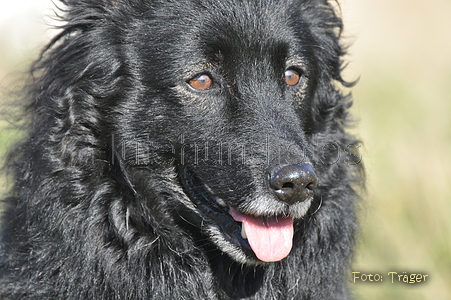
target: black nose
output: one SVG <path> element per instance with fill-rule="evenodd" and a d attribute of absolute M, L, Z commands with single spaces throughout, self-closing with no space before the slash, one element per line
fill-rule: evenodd
<path fill-rule="evenodd" d="M 270 186 L 280 200 L 289 204 L 293 204 L 297 202 L 306 200 L 308 197 L 312 196 L 317 185 L 318 180 L 311 165 L 307 163 L 299 165 L 289 165 L 281 167 L 275 169 L 270 176 Z"/>

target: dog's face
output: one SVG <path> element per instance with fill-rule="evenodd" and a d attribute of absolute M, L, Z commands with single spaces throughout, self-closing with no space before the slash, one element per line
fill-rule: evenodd
<path fill-rule="evenodd" d="M 150 156 L 141 155 L 140 159 L 154 172 L 164 168 L 168 175 L 167 190 L 182 196 L 175 212 L 219 248 L 239 262 L 257 263 L 281 260 L 290 253 L 296 221 L 307 214 L 314 200 L 319 179 L 312 155 L 313 147 L 310 143 L 312 130 L 314 97 L 319 75 L 316 51 L 317 44 L 308 21 L 303 15 L 304 4 L 299 2 L 279 1 L 193 1 L 181 6 L 184 11 L 156 5 L 143 14 L 125 36 L 127 47 L 124 55 L 135 81 L 131 85 L 140 88 L 134 90 L 126 104 L 130 113 L 127 126 L 129 137 L 149 137 Z M 176 179 L 177 184 L 169 183 L 169 177 Z M 136 153 L 137 149 L 130 146 L 129 153 Z"/>

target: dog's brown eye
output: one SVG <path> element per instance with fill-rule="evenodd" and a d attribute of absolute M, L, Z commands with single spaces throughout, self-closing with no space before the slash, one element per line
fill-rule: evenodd
<path fill-rule="evenodd" d="M 285 71 L 285 81 L 287 85 L 292 86 L 293 86 L 299 83 L 300 77 L 299 73 L 297 71 L 289 69 Z"/>
<path fill-rule="evenodd" d="M 204 74 L 192 79 L 188 82 L 191 87 L 197 90 L 207 90 L 211 87 L 212 83 L 212 80 L 208 75 Z"/>

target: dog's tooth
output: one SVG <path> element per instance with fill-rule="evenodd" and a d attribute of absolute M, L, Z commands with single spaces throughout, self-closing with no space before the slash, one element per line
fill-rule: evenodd
<path fill-rule="evenodd" d="M 244 231 L 244 226 L 240 226 L 242 227 L 241 232 L 241 236 L 244 238 L 242 239 L 247 239 L 247 236 L 245 230 Z"/>
<path fill-rule="evenodd" d="M 215 199 L 217 204 L 222 207 L 224 208 L 228 206 L 227 205 L 221 198 L 217 197 Z"/>

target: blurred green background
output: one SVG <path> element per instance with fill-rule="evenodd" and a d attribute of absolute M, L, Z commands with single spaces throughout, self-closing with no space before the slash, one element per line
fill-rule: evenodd
<path fill-rule="evenodd" d="M 398 0 L 394 1 L 368 0 L 340 0 L 345 26 L 346 42 L 352 45 L 347 58 L 349 65 L 345 73 L 346 80 L 361 79 L 353 91 L 355 101 L 354 114 L 359 122 L 355 132 L 364 142 L 362 153 L 368 176 L 368 189 L 365 202 L 361 206 L 360 216 L 362 227 L 355 261 L 352 271 L 362 274 L 378 274 L 383 276 L 382 282 L 364 283 L 360 281 L 351 284 L 358 299 L 434 299 L 451 299 L 451 0 Z M 37 54 L 39 49 L 56 31 L 47 29 L 46 22 L 55 23 L 44 16 L 52 14 L 52 0 L 0 0 L 0 101 L 1 109 L 5 111 L 3 103 L 11 99 L 9 93 L 17 84 L 18 72 L 24 71 L 29 63 Z M 408 284 L 397 282 L 391 283 L 389 272 L 424 274 L 428 276 L 425 283 Z M 0 121 L 0 156 L 18 135 L 5 121 Z M 0 192 L 4 192 L 8 182 L 4 176 L 0 180 Z"/>

